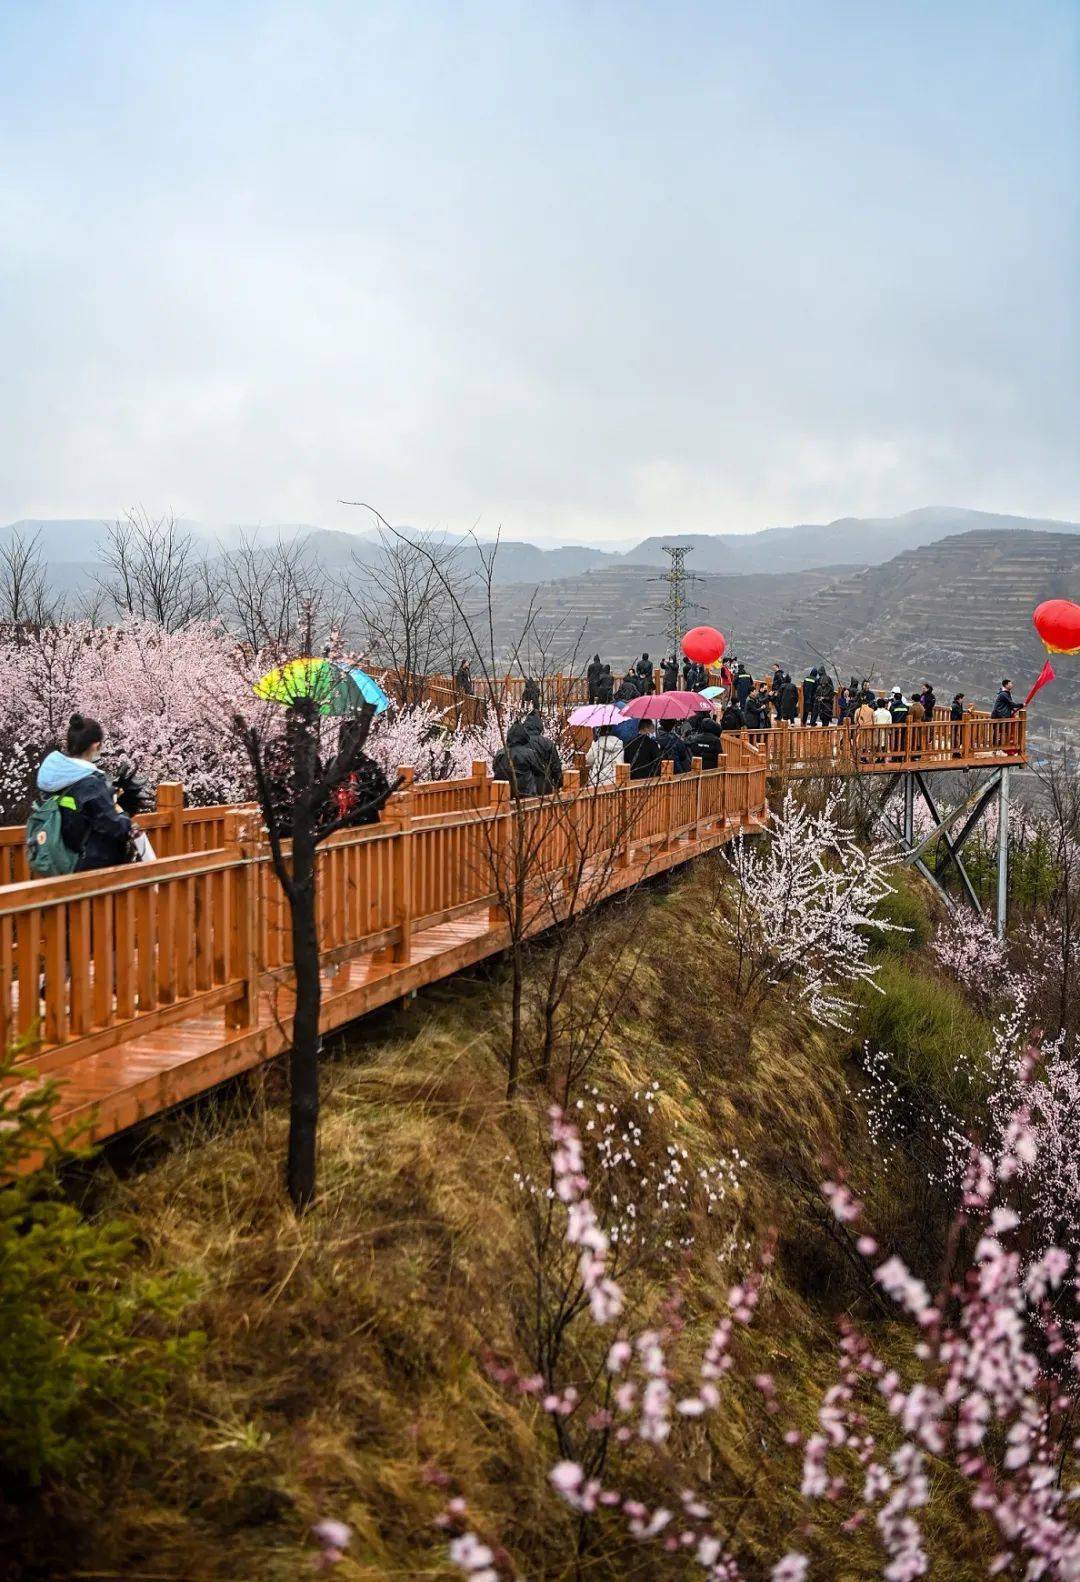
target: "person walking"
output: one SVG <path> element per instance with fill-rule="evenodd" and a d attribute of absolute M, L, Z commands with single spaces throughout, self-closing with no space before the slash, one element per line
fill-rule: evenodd
<path fill-rule="evenodd" d="M 507 732 L 505 743 L 495 754 L 492 763 L 492 778 L 509 782 L 511 797 L 517 799 L 538 795 L 545 771 L 523 722 L 519 720 L 511 724 Z"/>
<path fill-rule="evenodd" d="M 830 726 L 833 722 L 835 697 L 833 681 L 826 671 L 822 668 L 819 673 L 815 694 L 814 712 L 818 723 L 822 726 Z"/>
<path fill-rule="evenodd" d="M 113 785 L 97 763 L 103 743 L 103 727 L 95 720 L 77 713 L 70 717 L 64 751 L 55 750 L 47 754 L 37 772 L 37 787 L 42 799 L 56 798 L 59 805 L 62 844 L 76 856 L 72 871 L 82 872 L 128 863 L 134 856 L 133 842 L 138 832 L 131 818 L 117 807 Z"/>
<path fill-rule="evenodd" d="M 563 768 L 556 745 L 544 732 L 542 717 L 536 709 L 525 716 L 524 725 L 529 735 L 530 743 L 540 762 L 541 774 L 538 784 L 538 794 L 549 794 L 561 789 L 563 784 Z"/>
<path fill-rule="evenodd" d="M 614 697 L 614 682 L 611 672 L 610 665 L 605 663 L 602 667 L 596 683 L 596 692 L 595 703 L 611 705 Z"/>
<path fill-rule="evenodd" d="M 888 747 L 893 721 L 892 711 L 884 695 L 878 695 L 873 712 L 873 719 L 875 727 L 875 757 L 878 762 L 883 761 Z"/>
<path fill-rule="evenodd" d="M 778 717 L 790 726 L 794 725 L 798 715 L 799 691 L 790 674 L 785 673 L 779 699 Z"/>
<path fill-rule="evenodd" d="M 630 765 L 631 779 L 635 780 L 659 775 L 661 759 L 660 749 L 656 739 L 654 725 L 651 720 L 643 718 L 639 722 L 638 732 L 624 747 L 624 760 Z"/>
<path fill-rule="evenodd" d="M 528 676 L 525 680 L 522 693 L 522 702 L 525 707 L 531 709 L 539 709 L 541 700 L 540 688 L 534 677 Z"/>
<path fill-rule="evenodd" d="M 593 704 L 599 701 L 597 694 L 598 684 L 604 668 L 596 652 L 588 665 L 586 673 L 587 687 L 587 699 L 589 704 Z"/>
<path fill-rule="evenodd" d="M 739 706 L 736 699 L 732 699 L 724 709 L 720 724 L 720 729 L 722 733 L 731 731 L 742 730 L 746 728 L 747 722 L 743 711 Z"/>
<path fill-rule="evenodd" d="M 750 671 L 739 661 L 735 678 L 735 695 L 739 708 L 744 710 L 748 699 L 753 688 L 753 678 Z"/>
<path fill-rule="evenodd" d="M 623 742 L 611 727 L 601 727 L 596 729 L 593 740 L 586 754 L 587 775 L 589 784 L 596 786 L 614 783 L 616 765 L 623 760 Z"/>
<path fill-rule="evenodd" d="M 923 682 L 922 687 L 921 700 L 927 721 L 933 721 L 937 701 L 932 684 L 928 682 Z"/>
<path fill-rule="evenodd" d="M 471 696 L 473 692 L 473 686 L 469 664 L 467 659 L 463 657 L 460 661 L 454 676 L 454 684 L 457 692 L 464 696 Z"/>

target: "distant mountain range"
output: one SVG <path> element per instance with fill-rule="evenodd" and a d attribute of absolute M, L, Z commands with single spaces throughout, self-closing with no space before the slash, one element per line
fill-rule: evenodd
<path fill-rule="evenodd" d="M 545 548 L 521 541 L 502 539 L 496 561 L 496 578 L 499 583 L 539 583 L 624 566 L 666 567 L 665 545 L 689 545 L 688 569 L 696 573 L 788 573 L 826 567 L 881 565 L 899 553 L 970 531 L 1038 531 L 1065 534 L 1080 533 L 1080 524 L 995 514 L 950 507 L 925 507 L 899 516 L 879 518 L 841 518 L 829 523 L 774 527 L 742 535 L 668 533 L 649 537 L 625 552 L 570 545 Z M 211 529 L 194 522 L 184 524 L 211 554 L 235 544 L 243 534 L 268 543 L 279 537 L 305 536 L 328 565 L 351 564 L 353 555 L 376 537 L 371 532 L 351 533 L 299 524 Z M 43 558 L 52 566 L 89 567 L 100 561 L 100 546 L 108 523 L 96 519 L 26 520 L 0 528 L 0 540 L 18 530 L 25 536 L 37 533 Z M 466 544 L 460 553 L 465 567 L 476 561 L 476 551 Z M 79 575 L 57 578 L 66 585 L 79 582 Z"/>

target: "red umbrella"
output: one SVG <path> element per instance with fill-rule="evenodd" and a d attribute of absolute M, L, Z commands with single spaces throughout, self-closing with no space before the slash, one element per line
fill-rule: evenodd
<path fill-rule="evenodd" d="M 696 697 L 693 705 L 686 702 L 683 696 L 673 693 L 662 693 L 656 695 L 637 697 L 626 704 L 623 712 L 625 717 L 657 719 L 684 719 L 701 710 L 701 701 Z"/>

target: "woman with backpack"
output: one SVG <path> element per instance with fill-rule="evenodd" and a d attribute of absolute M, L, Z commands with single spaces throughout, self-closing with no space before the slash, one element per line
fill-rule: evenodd
<path fill-rule="evenodd" d="M 74 713 L 70 719 L 64 752 L 49 752 L 39 769 L 36 783 L 41 799 L 31 816 L 27 839 L 31 871 L 44 875 L 96 869 L 130 862 L 136 829 L 131 818 L 117 808 L 113 785 L 97 764 L 104 735 L 99 722 Z"/>

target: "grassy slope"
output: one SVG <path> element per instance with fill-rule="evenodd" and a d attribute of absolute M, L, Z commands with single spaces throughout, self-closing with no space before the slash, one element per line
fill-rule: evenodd
<path fill-rule="evenodd" d="M 486 1347 L 527 1364 L 514 1333 L 526 1308 L 520 1200 L 511 1180 L 517 1154 L 538 1160 L 543 1095 L 531 1090 L 513 1112 L 500 1099 L 506 985 L 497 978 L 444 987 L 368 1029 L 328 1065 L 322 1131 L 322 1201 L 301 1225 L 283 1208 L 279 1177 L 286 1123 L 275 1073 L 210 1129 L 185 1118 L 162 1124 L 172 1146 L 148 1171 L 104 1184 L 102 1206 L 138 1220 L 147 1265 L 193 1273 L 200 1296 L 189 1318 L 207 1332 L 203 1362 L 178 1387 L 154 1458 L 47 1501 L 28 1525 L 37 1559 L 20 1574 L 188 1578 L 293 1578 L 309 1573 L 309 1522 L 332 1513 L 355 1527 L 354 1549 L 336 1574 L 345 1579 L 446 1577 L 443 1541 L 430 1525 L 446 1496 L 424 1478 L 434 1463 L 467 1495 L 486 1531 L 501 1535 L 529 1578 L 563 1577 L 571 1525 L 545 1485 L 553 1450 L 550 1421 L 491 1382 L 479 1360 Z M 883 1244 L 905 1246 L 920 1186 L 880 1170 L 851 1087 L 853 1042 L 813 1027 L 782 994 L 768 1000 L 752 1031 L 731 1002 L 723 913 L 710 910 L 717 872 L 704 862 L 667 890 L 633 898 L 628 919 L 649 943 L 633 985 L 588 1077 L 608 1096 L 627 1095 L 655 1078 L 664 1092 L 649 1142 L 675 1137 L 703 1161 L 736 1145 L 748 1162 L 738 1203 L 738 1237 L 753 1242 L 775 1224 L 781 1250 L 751 1347 L 754 1367 L 772 1371 L 797 1420 L 808 1428 L 830 1370 L 837 1313 L 853 1309 L 881 1327 L 830 1232 L 811 1184 L 823 1176 L 822 1158 L 844 1161 Z M 733 1388 L 713 1443 L 699 1446 L 715 1491 L 742 1493 L 753 1437 L 775 1433 L 754 1392 Z M 729 1212 L 699 1224 L 691 1259 L 690 1324 L 705 1323 L 730 1277 L 717 1261 L 735 1226 Z M 790 1534 L 793 1509 L 776 1481 L 755 1491 L 742 1522 L 749 1551 L 775 1555 Z M 929 1526 L 956 1582 L 970 1575 L 963 1515 L 943 1498 Z M 625 947 L 628 912 L 591 921 L 594 964 Z M 861 1561 L 833 1562 L 828 1532 L 810 1541 L 823 1577 L 866 1574 Z M 640 1572 L 605 1560 L 602 1548 L 585 1573 L 595 1579 L 657 1574 L 643 1553 Z M 900 979 L 927 979 L 926 966 L 891 943 L 888 971 Z"/>

